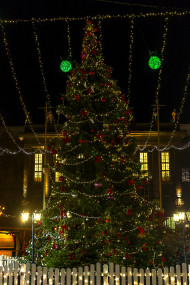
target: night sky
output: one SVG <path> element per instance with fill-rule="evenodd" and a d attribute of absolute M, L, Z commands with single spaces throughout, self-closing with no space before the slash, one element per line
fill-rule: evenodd
<path fill-rule="evenodd" d="M 119 1 L 119 4 L 99 1 L 73 1 L 24 1 L 7 1 L 1 5 L 0 11 L 1 19 L 21 19 L 61 17 L 77 17 L 111 14 L 112 15 L 155 11 L 159 12 L 169 10 L 190 9 L 189 1 L 131 1 L 131 3 L 138 3 L 142 6 L 128 5 L 122 5 L 125 1 Z M 135 122 L 150 122 L 153 108 L 149 105 L 154 104 L 158 70 L 151 70 L 148 65 L 149 52 L 156 52 L 160 55 L 164 18 L 158 17 L 150 17 L 143 19 L 139 18 L 135 21 L 132 71 L 131 100 L 131 105 L 134 109 L 134 116 Z M 171 122 L 173 108 L 178 111 L 183 96 L 186 79 L 190 64 L 190 15 L 171 17 L 169 21 L 168 32 L 159 100 L 160 104 L 167 106 L 160 109 L 160 122 Z M 18 23 L 16 24 L 4 24 L 8 42 L 22 96 L 34 124 L 44 122 L 44 111 L 38 108 L 45 105 L 46 97 L 44 92 L 37 54 L 34 42 L 34 37 L 31 23 Z M 42 57 L 48 89 L 53 107 L 60 103 L 60 93 L 65 93 L 65 85 L 67 77 L 59 68 L 61 60 L 68 57 L 68 50 L 66 28 L 64 20 L 51 23 L 41 23 L 36 25 L 41 47 Z M 129 46 L 129 19 L 112 19 L 102 21 L 102 41 L 104 58 L 106 63 L 113 68 L 112 78 L 117 80 L 123 92 L 127 94 Z M 1 98 L 0 111 L 8 125 L 24 125 L 25 117 L 15 86 L 15 82 L 12 77 L 9 64 L 3 43 L 1 29 L 0 31 L 0 76 L 1 80 L 0 89 Z M 80 63 L 81 47 L 85 21 L 71 21 L 71 37 L 72 59 Z M 190 94 L 188 93 L 180 123 L 190 123 Z M 143 7 L 148 4 L 157 7 Z"/>

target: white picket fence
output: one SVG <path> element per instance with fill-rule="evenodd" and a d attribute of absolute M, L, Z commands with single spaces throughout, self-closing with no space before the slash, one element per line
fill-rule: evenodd
<path fill-rule="evenodd" d="M 69 269 L 55 269 L 38 266 L 37 269 L 35 264 L 25 263 L 27 264 L 20 264 L 13 259 L 6 260 L 6 265 L 5 260 L 0 260 L 0 281 L 0 285 L 50 285 L 100 285 L 139 285 L 170 285 L 181 284 L 186 285 L 190 284 L 190 265 L 182 264 L 182 266 L 178 265 L 175 268 L 173 267 L 155 270 L 155 269 L 150 270 L 148 269 L 144 270 L 142 269 L 138 270 L 137 268 L 132 269 L 110 263 L 109 265 L 102 265 L 99 263 L 93 265 L 77 268 Z M 1 263 L 4 262 L 4 265 Z"/>

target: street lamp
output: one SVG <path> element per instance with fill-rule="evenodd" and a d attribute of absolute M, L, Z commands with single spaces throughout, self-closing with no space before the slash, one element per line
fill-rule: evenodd
<path fill-rule="evenodd" d="M 185 227 L 189 224 L 189 220 L 190 216 L 189 217 L 189 212 L 185 213 L 186 212 L 176 212 L 178 213 L 174 213 L 173 217 L 175 222 L 178 223 L 182 224 L 183 228 L 183 239 L 184 255 L 184 262 L 187 263 L 186 245 Z"/>
<path fill-rule="evenodd" d="M 34 262 L 34 223 L 38 221 L 40 221 L 41 217 L 41 213 L 37 213 L 36 211 L 34 212 L 33 212 L 31 217 L 32 225 L 32 265 Z M 29 214 L 28 212 L 24 212 L 20 215 L 22 215 L 22 220 L 23 222 L 27 222 L 29 219 Z"/>

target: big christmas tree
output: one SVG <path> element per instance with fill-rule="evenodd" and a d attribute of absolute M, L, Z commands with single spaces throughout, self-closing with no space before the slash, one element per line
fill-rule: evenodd
<path fill-rule="evenodd" d="M 135 139 L 130 135 L 129 124 L 132 118 L 132 113 L 125 96 L 111 77 L 111 68 L 105 64 L 99 45 L 97 35 L 98 31 L 89 20 L 86 24 L 82 47 L 81 64 L 72 69 L 68 78 L 66 92 L 61 98 L 62 102 L 57 109 L 57 113 L 67 119 L 59 127 L 59 134 L 57 140 L 52 141 L 49 146 L 55 158 L 55 166 L 51 168 L 59 175 L 59 182 L 52 184 L 51 195 L 43 212 L 42 224 L 35 237 L 35 250 L 38 262 L 46 266 L 59 267 L 70 267 L 82 266 L 98 262 L 107 263 L 112 262 L 128 266 L 144 267 L 163 266 L 164 258 L 161 254 L 161 248 L 159 232 L 151 220 L 152 205 L 138 195 L 138 190 L 142 188 L 142 180 L 139 162 L 135 158 L 136 147 Z"/>

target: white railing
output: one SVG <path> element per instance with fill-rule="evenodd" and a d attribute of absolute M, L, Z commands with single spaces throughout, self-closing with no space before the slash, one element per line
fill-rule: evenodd
<path fill-rule="evenodd" d="M 126 267 L 111 263 L 108 265 L 102 265 L 98 263 L 94 265 L 70 269 L 55 269 L 38 266 L 37 269 L 35 264 L 25 263 L 27 264 L 21 264 L 10 258 L 8 265 L 0 266 L 0 285 L 48 285 L 46 284 L 53 285 L 95 285 L 127 285 L 151 285 L 170 285 L 181 284 L 186 285 L 190 284 L 190 265 L 182 264 L 182 266 L 178 265 L 168 268 L 160 269 L 146 269 L 146 270 L 134 268 Z"/>

